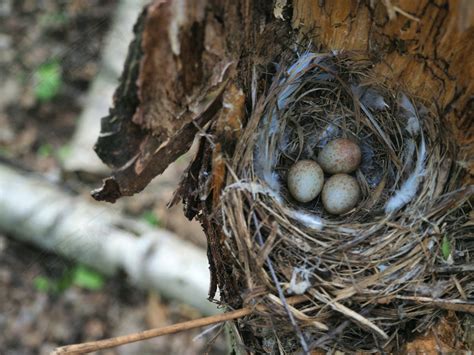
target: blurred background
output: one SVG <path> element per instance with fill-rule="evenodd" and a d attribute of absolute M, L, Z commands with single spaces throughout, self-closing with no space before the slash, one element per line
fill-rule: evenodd
<path fill-rule="evenodd" d="M 115 205 L 94 203 L 89 192 L 98 187 L 108 171 L 91 150 L 100 130 L 100 118 L 106 115 L 124 62 L 134 23 L 146 0 L 0 0 L 0 354 L 48 354 L 58 346 L 111 337 L 188 320 L 214 313 L 217 307 L 206 300 L 208 277 L 204 235 L 198 223 L 186 220 L 179 205 L 169 209 L 165 208 L 190 158 L 186 154 L 137 196 L 121 199 Z M 200 329 L 107 350 L 100 354 L 220 354 L 226 351 L 222 326 Z"/>

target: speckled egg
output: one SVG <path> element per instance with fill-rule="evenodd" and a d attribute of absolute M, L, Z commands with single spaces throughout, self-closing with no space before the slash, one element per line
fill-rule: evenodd
<path fill-rule="evenodd" d="M 322 201 L 325 209 L 332 214 L 339 215 L 347 212 L 354 208 L 358 202 L 361 194 L 359 184 L 355 178 L 346 174 L 336 174 L 329 178 L 326 182 L 322 191 Z"/>
<path fill-rule="evenodd" d="M 287 180 L 289 190 L 294 199 L 302 203 L 308 202 L 316 198 L 321 191 L 324 183 L 324 174 L 319 164 L 311 160 L 302 160 L 295 163 L 289 170 Z"/>
<path fill-rule="evenodd" d="M 344 138 L 340 138 L 330 141 L 321 151 L 318 157 L 318 161 L 323 170 L 328 174 L 347 173 L 355 171 L 361 163 L 361 151 L 359 146 L 351 140 Z"/>

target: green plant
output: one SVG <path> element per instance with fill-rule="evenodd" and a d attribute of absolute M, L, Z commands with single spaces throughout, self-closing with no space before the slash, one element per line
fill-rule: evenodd
<path fill-rule="evenodd" d="M 143 213 L 141 218 L 150 225 L 156 227 L 160 226 L 160 222 L 157 216 L 153 211 L 149 210 L 148 210 Z"/>
<path fill-rule="evenodd" d="M 451 245 L 449 240 L 447 236 L 445 235 L 442 240 L 441 249 L 442 255 L 444 260 L 448 260 L 448 259 L 451 254 Z"/>
<path fill-rule="evenodd" d="M 51 156 L 53 152 L 53 148 L 51 144 L 47 143 L 45 144 L 43 144 L 38 148 L 37 153 L 38 156 L 44 158 L 50 157 Z"/>
<path fill-rule="evenodd" d="M 77 286 L 80 287 L 91 290 L 98 290 L 102 288 L 104 284 L 104 277 L 97 272 L 87 267 L 82 265 L 77 265 L 73 270 L 72 283 Z"/>
<path fill-rule="evenodd" d="M 78 264 L 71 269 L 66 270 L 60 278 L 56 279 L 52 279 L 41 275 L 34 278 L 33 282 L 34 286 L 38 291 L 59 294 L 74 285 L 75 286 L 93 291 L 100 290 L 103 286 L 105 282 L 104 277 L 99 273 L 83 265 Z"/>
<path fill-rule="evenodd" d="M 62 82 L 61 66 L 57 60 L 54 60 L 43 64 L 39 67 L 35 73 L 36 84 L 35 89 L 35 95 L 38 100 L 44 102 L 49 101 L 55 97 L 61 88 Z"/>
<path fill-rule="evenodd" d="M 46 292 L 50 291 L 51 287 L 51 282 L 47 277 L 43 276 L 38 276 L 34 278 L 33 282 L 34 286 L 37 290 L 42 292 Z"/>

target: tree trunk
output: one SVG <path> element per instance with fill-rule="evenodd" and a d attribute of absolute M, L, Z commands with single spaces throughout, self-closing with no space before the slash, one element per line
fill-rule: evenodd
<path fill-rule="evenodd" d="M 474 31 L 474 5 L 470 0 L 450 1 L 445 0 L 347 1 L 278 0 L 274 2 L 242 0 L 172 1 L 156 0 L 144 10 L 135 27 L 135 40 L 131 43 L 120 85 L 115 94 L 115 105 L 102 122 L 102 132 L 96 147 L 99 157 L 115 171 L 94 194 L 95 199 L 113 202 L 118 198 L 139 192 L 158 174 L 190 147 L 195 136 L 200 135 L 200 146 L 176 196 L 184 199 L 188 218 L 199 217 L 208 237 L 208 254 L 212 276 L 211 299 L 219 287 L 223 303 L 232 307 L 242 306 L 245 287 L 240 280 L 235 279 L 226 260 L 232 257 L 221 248 L 224 239 L 221 227 L 213 220 L 227 171 L 225 160 L 231 158 L 237 140 L 255 101 L 254 87 L 260 85 L 255 73 L 255 67 L 271 65 L 286 50 L 293 49 L 295 44 L 309 41 L 320 51 L 361 51 L 367 54 L 373 63 L 373 71 L 390 88 L 401 89 L 431 106 L 442 118 L 445 126 L 456 138 L 458 161 L 468 172 L 464 178 L 466 184 L 471 184 L 474 171 L 473 111 Z M 253 341 L 242 332 L 244 344 L 251 345 Z"/>

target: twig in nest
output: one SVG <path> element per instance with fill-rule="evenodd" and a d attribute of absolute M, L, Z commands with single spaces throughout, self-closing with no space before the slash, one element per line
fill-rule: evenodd
<path fill-rule="evenodd" d="M 407 296 L 398 296 L 397 294 L 396 298 L 398 299 L 410 301 L 414 302 L 418 304 L 423 304 L 432 305 L 443 309 L 474 314 L 474 302 L 467 301 L 456 299 L 440 299 L 427 297 Z"/>
<path fill-rule="evenodd" d="M 454 274 L 468 272 L 474 272 L 474 265 L 467 264 L 463 264 L 461 265 L 451 265 L 445 266 L 445 265 L 435 268 L 435 271 L 439 273 L 443 273 Z"/>
<path fill-rule="evenodd" d="M 145 340 L 165 335 L 175 334 L 184 331 L 219 323 L 244 317 L 252 313 L 254 308 L 249 306 L 234 311 L 174 324 L 169 326 L 151 329 L 140 332 L 97 341 L 69 345 L 57 348 L 51 355 L 68 354 L 82 354 L 115 347 L 131 343 Z M 298 304 L 308 299 L 304 296 L 296 296 L 287 299 L 288 304 Z"/>

